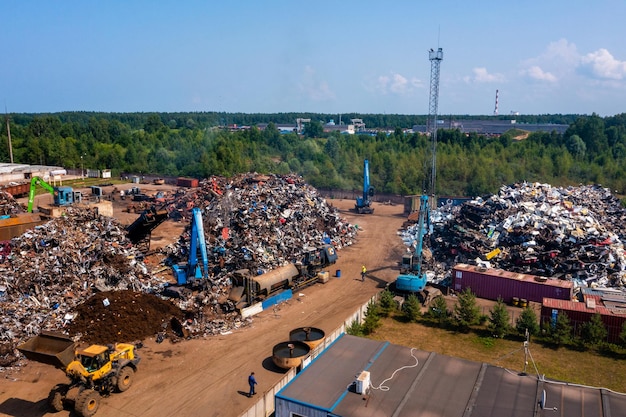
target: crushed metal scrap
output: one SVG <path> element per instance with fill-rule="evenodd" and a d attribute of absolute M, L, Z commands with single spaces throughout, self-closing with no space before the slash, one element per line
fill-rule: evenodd
<path fill-rule="evenodd" d="M 183 293 L 184 297 L 170 300 L 181 310 L 183 317 L 174 317 L 170 323 L 163 322 L 157 340 L 168 338 L 173 340 L 227 332 L 249 323 L 251 319 L 242 319 L 227 298 L 231 287 L 230 272 L 244 268 L 256 271 L 267 271 L 297 259 L 306 247 L 330 241 L 337 249 L 352 244 L 358 229 L 341 219 L 337 210 L 327 204 L 314 189 L 295 176 L 263 176 L 248 174 L 229 179 L 214 177 L 200 182 L 200 187 L 181 193 L 167 203 L 172 218 L 187 221 L 194 206 L 202 208 L 205 219 L 204 226 L 211 257 L 211 280 L 199 291 Z M 94 296 L 112 291 L 124 291 L 157 296 L 173 278 L 169 268 L 148 263 L 143 254 L 127 240 L 125 229 L 115 220 L 78 207 L 68 207 L 64 217 L 55 218 L 11 241 L 11 252 L 0 266 L 0 302 L 3 312 L 0 324 L 0 351 L 4 366 L 17 360 L 16 345 L 44 330 L 59 330 L 69 333 L 73 322 L 89 300 L 100 315 L 116 313 L 123 303 L 93 303 Z M 185 231 L 176 244 L 165 247 L 162 254 L 170 263 L 186 259 L 188 235 Z M 72 337 L 106 344 L 117 337 L 88 331 L 89 325 L 76 330 Z M 143 320 L 141 314 L 136 314 L 137 320 Z"/>
<path fill-rule="evenodd" d="M 317 190 L 304 182 L 301 177 L 293 176 L 264 175 L 246 174 L 227 180 L 213 177 L 200 183 L 200 188 L 177 200 L 176 206 L 172 211 L 184 219 L 189 219 L 191 207 L 202 208 L 204 227 L 210 254 L 209 264 L 213 266 L 213 276 L 218 282 L 231 272 L 241 269 L 263 272 L 298 260 L 306 248 L 324 243 L 332 243 L 337 250 L 352 244 L 357 232 L 357 227 L 343 220 L 336 209 L 317 194 Z M 184 261 L 189 237 L 188 232 L 183 234 L 178 242 L 162 249 L 172 262 Z"/>
<path fill-rule="evenodd" d="M 429 240 L 433 258 L 427 268 L 432 271 L 429 279 L 434 283 L 449 284 L 451 267 L 457 263 L 467 263 L 550 278 L 572 280 L 576 287 L 626 287 L 626 261 L 624 253 L 624 231 L 626 227 L 626 211 L 609 189 L 596 185 L 572 187 L 555 187 L 541 183 L 520 183 L 501 187 L 498 194 L 475 199 L 458 206 L 445 205 L 434 211 L 432 216 L 433 232 Z M 414 245 L 417 235 L 417 225 L 411 225 L 400 234 L 406 246 Z"/>

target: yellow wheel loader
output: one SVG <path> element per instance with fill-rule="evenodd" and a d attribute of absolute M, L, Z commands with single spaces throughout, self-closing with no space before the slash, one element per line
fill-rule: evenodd
<path fill-rule="evenodd" d="M 42 332 L 41 334 L 18 346 L 18 350 L 28 359 L 52 365 L 64 371 L 71 382 L 56 385 L 49 393 L 48 402 L 51 410 L 57 412 L 72 404 L 76 413 L 80 417 L 89 417 L 95 414 L 100 404 L 101 396 L 107 396 L 113 392 L 124 392 L 130 388 L 140 358 L 135 355 L 135 346 L 131 344 L 121 343 L 106 346 L 100 345 L 92 345 L 84 349 L 77 349 L 77 344 L 70 338 L 64 335 L 52 332 Z"/>

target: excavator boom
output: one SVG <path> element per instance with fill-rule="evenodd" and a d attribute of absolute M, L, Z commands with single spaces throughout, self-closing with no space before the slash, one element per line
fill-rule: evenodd
<path fill-rule="evenodd" d="M 30 185 L 27 212 L 32 212 L 34 201 L 35 196 L 36 186 L 39 185 L 50 193 L 54 196 L 55 191 L 53 187 L 51 186 L 40 177 L 34 176 L 31 180 Z"/>

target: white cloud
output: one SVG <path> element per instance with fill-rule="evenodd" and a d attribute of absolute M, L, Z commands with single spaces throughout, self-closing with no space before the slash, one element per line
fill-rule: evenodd
<path fill-rule="evenodd" d="M 316 101 L 326 101 L 335 99 L 335 94 L 331 89 L 328 83 L 317 76 L 315 69 L 309 66 L 306 66 L 304 72 L 298 85 L 300 92 L 310 99 Z"/>
<path fill-rule="evenodd" d="M 478 67 L 473 69 L 474 76 L 468 76 L 464 77 L 464 81 L 468 83 L 487 83 L 504 82 L 505 80 L 504 75 L 498 73 L 490 74 L 485 67 Z"/>
<path fill-rule="evenodd" d="M 615 59 L 609 51 L 603 48 L 602 48 L 594 52 L 589 53 L 580 59 L 581 67 L 588 70 L 590 74 L 598 78 L 614 80 L 620 80 L 626 77 L 626 62 Z"/>
<path fill-rule="evenodd" d="M 401 74 L 391 72 L 391 75 L 382 75 L 378 76 L 373 84 L 373 88 L 369 88 L 369 90 L 374 90 L 383 95 L 389 94 L 402 95 L 409 95 L 422 86 L 421 81 L 416 78 L 409 79 Z"/>
<path fill-rule="evenodd" d="M 551 73 L 545 71 L 537 65 L 534 65 L 527 69 L 522 71 L 522 74 L 527 76 L 535 80 L 551 82 L 557 82 L 557 77 Z"/>
<path fill-rule="evenodd" d="M 522 69 L 519 72 L 520 75 L 527 77 L 533 80 L 554 83 L 565 78 L 569 74 L 573 74 L 580 61 L 580 55 L 575 44 L 569 42 L 563 38 L 557 41 L 549 43 L 545 50 L 539 55 L 521 62 Z"/>

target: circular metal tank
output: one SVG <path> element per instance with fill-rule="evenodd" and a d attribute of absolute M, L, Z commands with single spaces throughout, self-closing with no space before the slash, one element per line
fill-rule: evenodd
<path fill-rule="evenodd" d="M 305 343 L 309 346 L 311 350 L 315 349 L 323 340 L 325 336 L 324 331 L 318 328 L 310 327 L 303 327 L 292 330 L 290 333 L 290 340 L 295 341 L 300 341 Z"/>
<path fill-rule="evenodd" d="M 309 355 L 311 348 L 305 343 L 297 341 L 289 341 L 287 342 L 282 342 L 274 346 L 272 358 L 275 365 L 282 368 L 287 369 L 299 366 L 303 360 Z"/>

